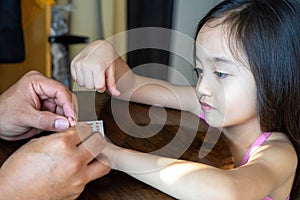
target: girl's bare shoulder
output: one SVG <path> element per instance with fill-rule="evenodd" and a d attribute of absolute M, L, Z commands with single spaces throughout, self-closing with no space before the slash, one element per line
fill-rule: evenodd
<path fill-rule="evenodd" d="M 253 154 L 252 159 L 258 158 L 260 157 L 264 159 L 262 160 L 268 160 L 270 164 L 271 163 L 277 163 L 279 162 L 283 164 L 281 165 L 286 165 L 290 166 L 290 169 L 293 170 L 294 166 L 297 166 L 298 159 L 297 156 L 295 149 L 293 145 L 287 136 L 283 133 L 277 132 L 273 132 L 272 134 L 264 144 Z"/>
<path fill-rule="evenodd" d="M 287 135 L 283 133 L 279 132 L 272 132 L 271 136 L 268 139 L 265 144 L 266 145 L 271 145 L 272 147 L 276 147 L 281 149 L 284 150 L 281 148 L 287 148 L 287 150 L 295 150 L 292 143 L 291 142 Z"/>

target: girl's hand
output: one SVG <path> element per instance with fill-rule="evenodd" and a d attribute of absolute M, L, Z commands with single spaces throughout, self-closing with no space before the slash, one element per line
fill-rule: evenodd
<path fill-rule="evenodd" d="M 116 89 L 115 72 L 115 61 L 118 57 L 117 53 L 115 52 L 114 48 L 110 43 L 106 41 L 99 40 L 91 43 L 74 58 L 71 63 L 71 72 L 73 79 L 77 82 L 79 86 L 85 87 L 89 89 L 95 89 L 99 92 L 105 92 L 108 88 L 108 90 L 112 95 L 117 96 L 121 93 Z"/>

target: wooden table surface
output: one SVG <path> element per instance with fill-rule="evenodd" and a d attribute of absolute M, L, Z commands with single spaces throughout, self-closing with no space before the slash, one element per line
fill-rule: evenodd
<path fill-rule="evenodd" d="M 149 106 L 140 104 L 112 99 L 109 96 L 92 92 L 76 92 L 79 102 L 79 121 L 101 119 L 104 123 L 105 135 L 109 140 L 118 145 L 124 147 L 141 151 L 175 158 L 179 158 L 204 163 L 221 168 L 226 169 L 232 168 L 232 158 L 225 140 L 223 137 L 215 136 L 212 134 L 206 134 L 208 128 L 206 124 L 193 114 L 176 110 Z M 81 200 L 100 200 L 128 199 L 132 200 L 137 199 L 174 199 L 156 189 L 141 182 L 122 172 L 112 170 L 109 174 L 103 177 L 89 183 L 78 199 Z M 0 165 L 18 148 L 28 140 L 11 142 L 0 140 Z M 209 152 L 205 157 L 199 156 L 199 149 Z"/>

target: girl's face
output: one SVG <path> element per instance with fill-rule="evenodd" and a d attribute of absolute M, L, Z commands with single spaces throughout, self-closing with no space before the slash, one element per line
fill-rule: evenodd
<path fill-rule="evenodd" d="M 252 120 L 257 120 L 256 109 L 256 90 L 254 78 L 245 59 L 237 60 L 230 51 L 224 30 L 225 26 L 221 25 L 215 26 L 212 22 L 202 28 L 198 34 L 196 41 L 196 69 L 199 75 L 199 79 L 196 87 L 201 107 L 204 112 L 206 122 L 213 127 L 227 127 L 245 124 Z M 240 56 L 242 52 L 237 52 Z"/>

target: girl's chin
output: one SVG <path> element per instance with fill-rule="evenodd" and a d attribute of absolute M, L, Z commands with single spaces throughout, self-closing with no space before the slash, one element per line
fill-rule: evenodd
<path fill-rule="evenodd" d="M 204 118 L 205 122 L 210 126 L 214 128 L 222 128 L 227 125 L 224 124 L 225 121 L 225 118 L 223 117 L 221 117 L 207 113 L 205 113 Z"/>

